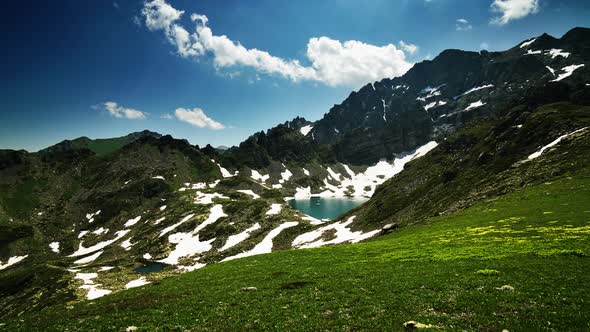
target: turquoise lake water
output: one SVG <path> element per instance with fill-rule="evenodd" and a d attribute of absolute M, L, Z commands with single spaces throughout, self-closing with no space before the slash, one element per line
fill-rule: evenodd
<path fill-rule="evenodd" d="M 334 219 L 354 208 L 359 206 L 369 200 L 365 198 L 325 198 L 313 197 L 308 199 L 296 199 L 289 201 L 289 205 L 293 208 L 313 217 L 319 219 Z"/>

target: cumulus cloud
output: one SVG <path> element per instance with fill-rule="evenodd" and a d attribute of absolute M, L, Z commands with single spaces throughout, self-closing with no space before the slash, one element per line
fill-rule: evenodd
<path fill-rule="evenodd" d="M 536 14 L 539 10 L 539 5 L 538 0 L 495 0 L 491 5 L 491 10 L 496 13 L 500 13 L 500 16 L 492 18 L 491 21 L 492 24 L 503 25 L 507 24 L 510 21 L 523 18 L 531 14 Z"/>
<path fill-rule="evenodd" d="M 178 120 L 182 121 L 201 128 L 207 128 L 215 130 L 220 130 L 225 128 L 224 125 L 210 118 L 204 113 L 202 109 L 198 108 L 191 109 L 179 108 L 175 110 L 175 115 Z"/>
<path fill-rule="evenodd" d="M 343 42 L 326 37 L 310 38 L 307 49 L 307 57 L 312 63 L 311 67 L 306 67 L 311 76 L 310 80 L 320 81 L 330 86 L 357 86 L 388 77 L 402 76 L 413 65 L 406 61 L 404 52 L 391 43 L 385 46 L 377 46 L 354 40 Z"/>
<path fill-rule="evenodd" d="M 330 86 L 357 86 L 387 77 L 401 76 L 413 65 L 406 60 L 406 52 L 410 54 L 419 50 L 417 46 L 400 41 L 400 49 L 393 44 L 377 46 L 353 40 L 342 42 L 326 37 L 314 37 L 308 41 L 306 54 L 309 65 L 303 65 L 297 60 L 284 59 L 254 48 L 250 49 L 224 35 L 215 35 L 208 25 L 208 19 L 205 15 L 191 14 L 191 20 L 196 26 L 193 33 L 189 33 L 184 27 L 177 23 L 185 11 L 177 10 L 163 0 L 155 0 L 145 3 L 142 13 L 145 18 L 145 25 L 152 31 L 163 31 L 167 39 L 176 49 L 178 55 L 185 58 L 211 55 L 216 68 L 225 68 L 235 66 L 243 66 L 252 68 L 260 73 L 282 77 L 294 81 L 312 81 L 321 82 Z"/>
<path fill-rule="evenodd" d="M 472 25 L 469 22 L 469 21 L 463 18 L 461 18 L 456 20 L 456 30 L 459 31 L 468 31 L 472 29 Z"/>
<path fill-rule="evenodd" d="M 136 120 L 137 119 L 146 119 L 147 113 L 134 109 L 130 108 L 126 108 L 117 104 L 116 102 L 109 101 L 101 104 L 99 108 L 103 109 L 116 118 L 123 118 Z"/>
<path fill-rule="evenodd" d="M 177 10 L 171 6 L 163 0 L 152 0 L 154 1 L 144 3 L 144 8 L 142 9 L 142 13 L 145 17 L 145 22 L 148 29 L 152 31 L 164 29 L 169 29 L 175 21 L 176 21 L 183 15 L 184 11 Z"/>

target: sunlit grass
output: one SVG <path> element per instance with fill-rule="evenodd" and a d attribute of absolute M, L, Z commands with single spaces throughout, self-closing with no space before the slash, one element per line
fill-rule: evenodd
<path fill-rule="evenodd" d="M 424 224 L 405 227 L 387 236 L 364 243 L 305 250 L 285 251 L 218 264 L 141 288 L 123 292 L 91 302 L 59 306 L 9 322 L 9 330 L 123 330 L 128 326 L 138 326 L 140 330 L 180 331 L 187 330 L 239 330 L 252 329 L 275 330 L 402 330 L 405 322 L 414 321 L 439 330 L 586 330 L 590 328 L 590 293 L 585 285 L 590 284 L 590 214 L 587 209 L 590 198 L 590 178 L 574 177 L 528 188 L 493 201 L 481 203 L 459 213 L 430 219 Z"/>

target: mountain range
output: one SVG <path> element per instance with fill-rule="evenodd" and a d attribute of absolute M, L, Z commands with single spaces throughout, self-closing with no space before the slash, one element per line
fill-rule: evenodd
<path fill-rule="evenodd" d="M 450 215 L 509 194 L 566 177 L 574 177 L 590 168 L 590 28 L 574 28 L 559 39 L 546 34 L 526 40 L 504 52 L 447 50 L 431 60 L 418 63 L 403 76 L 369 83 L 329 110 L 320 120 L 312 121 L 299 117 L 253 135 L 235 147 L 195 146 L 184 140 L 148 131 L 134 133 L 118 138 L 94 140 L 86 137 L 61 142 L 38 152 L 0 150 L 0 318 L 11 320 L 66 303 L 107 296 L 125 289 L 156 282 L 217 263 L 275 251 L 360 242 L 398 229 L 428 223 L 431 218 Z M 285 200 L 314 197 L 359 197 L 369 201 L 334 220 L 319 220 L 291 208 Z M 137 267 L 159 263 L 161 270 L 138 278 Z"/>

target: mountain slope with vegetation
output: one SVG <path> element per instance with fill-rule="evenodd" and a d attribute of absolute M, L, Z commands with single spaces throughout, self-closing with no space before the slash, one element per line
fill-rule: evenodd
<path fill-rule="evenodd" d="M 9 322 L 5 327 L 11 330 L 121 330 L 134 325 L 140 330 L 233 330 L 237 329 L 294 330 L 340 329 L 349 330 L 404 330 L 404 323 L 411 321 L 429 326 L 433 330 L 588 330 L 589 311 L 585 307 L 590 298 L 582 285 L 589 283 L 587 271 L 590 267 L 589 227 L 590 174 L 587 169 L 521 190 L 492 201 L 481 202 L 463 211 L 429 219 L 422 225 L 409 226 L 395 233 L 366 243 L 305 250 L 285 251 L 218 264 L 155 284 L 88 302 L 59 305 Z"/>
<path fill-rule="evenodd" d="M 425 218 L 460 210 L 478 201 L 507 193 L 540 181 L 544 181 L 568 172 L 590 168 L 590 107 L 573 105 L 567 102 L 546 105 L 530 110 L 521 105 L 508 110 L 505 115 L 494 121 L 482 121 L 473 123 L 441 143 L 433 152 L 409 165 L 402 176 L 394 177 L 380 187 L 371 200 L 357 211 L 351 212 L 357 215 L 358 221 L 372 226 L 394 222 L 401 224 L 416 223 Z M 528 157 L 561 136 L 573 133 L 549 149 L 543 150 L 543 154 L 536 158 Z"/>
<path fill-rule="evenodd" d="M 565 263 L 585 264 L 586 211 L 580 208 L 588 197 L 587 184 L 590 156 L 590 67 L 581 65 L 589 60 L 590 29 L 576 28 L 559 39 L 545 35 L 526 41 L 503 53 L 446 51 L 433 60 L 420 63 L 402 77 L 368 84 L 314 123 L 300 117 L 254 135 L 236 147 L 225 150 L 191 145 L 186 141 L 146 131 L 114 139 L 65 141 L 37 153 L 0 150 L 0 316 L 18 329 L 80 327 L 139 325 L 149 328 L 161 321 L 173 328 L 233 329 L 240 327 L 292 329 L 297 322 L 311 328 L 361 328 L 361 322 L 398 330 L 402 321 L 414 319 L 444 328 L 486 329 L 492 326 L 490 310 L 500 303 L 507 327 L 540 328 L 536 323 L 515 321 L 520 316 L 509 311 L 526 304 L 532 318 L 558 305 L 545 298 L 527 304 L 520 290 L 496 293 L 486 281 L 527 284 L 529 291 L 552 292 L 544 281 L 525 281 L 524 272 L 507 275 L 523 257 L 531 260 L 525 269 L 545 273 L 550 281 L 560 277 L 546 266 L 563 267 Z M 284 201 L 294 197 L 372 197 L 367 203 L 334 220 L 318 220 L 293 209 Z M 360 242 L 394 230 L 394 234 L 365 244 L 247 257 L 282 250 Z M 415 288 L 423 268 L 435 272 L 427 277 L 434 293 L 425 295 Z M 555 324 L 563 327 L 568 317 L 579 328 L 586 313 L 572 319 L 567 312 L 556 315 Z M 442 283 L 452 277 L 448 261 L 461 273 L 456 284 Z M 568 287 L 575 308 L 586 298 Z M 550 200 L 566 203 L 558 194 L 571 200 L 573 205 L 550 208 Z M 488 287 L 493 299 L 485 303 L 478 287 Z M 499 253 L 484 251 L 509 237 Z M 567 242 L 553 235 L 574 228 Z M 215 319 L 217 314 L 231 312 L 236 321 Z M 407 296 L 387 300 L 386 294 L 401 294 L 409 288 Z M 235 299 L 252 297 L 242 309 Z M 585 282 L 582 274 L 573 274 L 570 281 Z M 154 321 L 144 318 L 146 310 L 155 312 Z M 198 285 L 194 294 L 186 290 L 190 282 Z M 136 269 L 158 269 L 144 276 Z M 336 289 L 348 283 L 355 291 Z M 327 307 L 328 300 L 336 300 L 338 307 Z M 264 306 L 274 309 L 254 316 Z M 170 315 L 170 309 L 190 316 Z M 145 289 L 119 292 L 149 284 Z M 563 219 L 550 218 L 557 210 Z M 189 309 L 187 302 L 203 304 Z M 421 303 L 439 303 L 426 309 Z M 103 322 L 91 317 L 107 315 Z M 341 267 L 330 266 L 333 258 Z M 481 248 L 477 238 L 486 238 Z M 361 300 L 357 310 L 351 303 Z M 56 318 L 61 309 L 68 314 Z M 354 274 L 345 274 L 352 265 Z M 362 282 L 371 278 L 371 287 Z"/>

